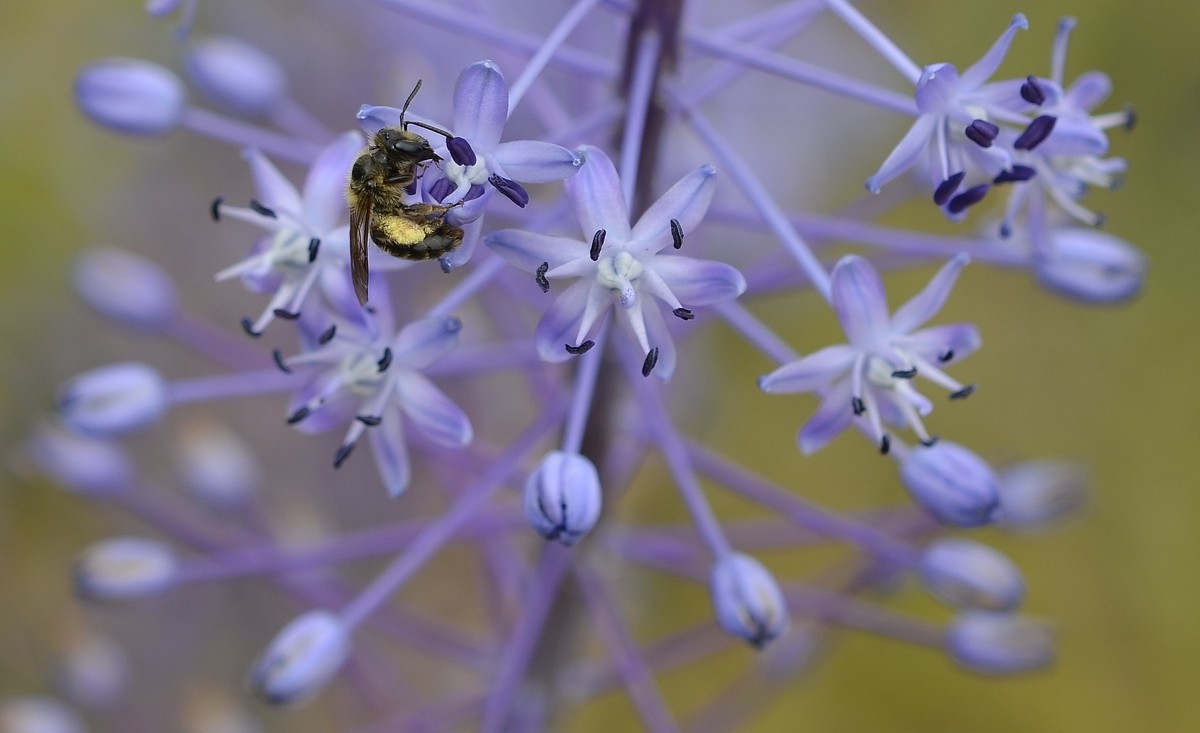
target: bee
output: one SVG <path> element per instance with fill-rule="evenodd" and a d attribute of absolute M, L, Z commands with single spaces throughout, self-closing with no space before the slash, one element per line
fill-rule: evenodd
<path fill-rule="evenodd" d="M 414 186 L 424 165 L 441 161 L 425 138 L 407 129 L 411 123 L 451 138 L 450 132 L 423 123 L 405 121 L 404 115 L 422 85 L 419 80 L 401 110 L 400 127 L 385 127 L 378 131 L 367 148 L 353 164 L 346 195 L 350 208 L 350 257 L 353 286 L 361 306 L 367 303 L 369 278 L 368 245 L 370 240 L 390 255 L 404 259 L 420 260 L 439 257 L 453 250 L 460 245 L 464 234 L 461 229 L 445 223 L 444 216 L 451 206 L 428 204 L 405 204 L 404 197 Z"/>

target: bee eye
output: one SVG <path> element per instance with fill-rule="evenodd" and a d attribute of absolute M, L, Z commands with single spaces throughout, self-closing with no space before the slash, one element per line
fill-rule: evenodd
<path fill-rule="evenodd" d="M 402 140 L 395 140 L 390 146 L 394 152 L 406 155 L 416 155 L 422 152 L 424 146 L 417 142 Z"/>

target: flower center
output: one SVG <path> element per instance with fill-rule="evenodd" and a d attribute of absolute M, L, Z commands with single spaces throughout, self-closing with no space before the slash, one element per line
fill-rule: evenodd
<path fill-rule="evenodd" d="M 475 163 L 470 166 L 464 166 L 457 163 L 452 160 L 445 162 L 445 175 L 458 186 L 465 184 L 482 186 L 487 183 L 490 173 L 483 157 L 478 157 Z"/>
<path fill-rule="evenodd" d="M 276 233 L 270 244 L 269 257 L 274 266 L 286 270 L 302 270 L 308 267 L 311 261 L 310 252 L 310 240 L 307 236 L 296 230 L 284 229 Z"/>
<path fill-rule="evenodd" d="M 873 356 L 868 359 L 866 370 L 866 378 L 871 384 L 883 389 L 894 389 L 899 381 L 893 374 L 896 370 L 894 366 L 885 360 L 878 357 Z"/>
<path fill-rule="evenodd" d="M 340 367 L 342 379 L 345 386 L 351 393 L 361 397 L 369 396 L 376 392 L 382 384 L 385 378 L 385 373 L 381 372 L 379 357 L 364 349 L 348 354 L 343 360 Z"/>
<path fill-rule="evenodd" d="M 641 263 L 631 254 L 625 251 L 619 251 L 616 255 L 602 259 L 598 262 L 596 279 L 599 284 L 611 290 L 617 295 L 622 306 L 626 308 L 631 308 L 636 301 L 636 291 L 633 284 L 640 276 L 644 269 Z"/>

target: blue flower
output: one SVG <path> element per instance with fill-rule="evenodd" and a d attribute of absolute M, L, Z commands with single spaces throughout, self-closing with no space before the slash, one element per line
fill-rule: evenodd
<path fill-rule="evenodd" d="M 675 347 L 661 310 L 647 303 L 646 294 L 658 299 L 683 321 L 694 317 L 688 306 L 705 305 L 736 298 L 747 287 L 741 273 L 725 263 L 659 253 L 671 244 L 681 245 L 683 233 L 695 228 L 707 210 L 713 194 L 715 168 L 707 165 L 681 179 L 643 214 L 632 228 L 617 172 L 608 156 L 599 148 L 583 147 L 586 163 L 578 175 L 566 180 L 566 193 L 574 208 L 584 234 L 583 240 L 510 229 L 489 233 L 484 242 L 514 265 L 537 274 L 544 289 L 549 289 L 549 281 L 560 278 L 577 278 L 545 312 L 534 333 L 538 352 L 546 361 L 563 361 L 587 348 L 611 307 L 617 311 L 622 325 L 662 380 L 670 379 L 676 363 Z"/>
<path fill-rule="evenodd" d="M 819 392 L 824 396 L 821 406 L 799 434 L 799 446 L 805 454 L 817 451 L 851 424 L 854 418 L 866 415 L 871 435 L 886 453 L 890 441 L 882 422 L 911 427 L 923 443 L 933 443 L 920 418 L 932 411 L 932 404 L 912 387 L 912 378 L 918 375 L 951 391 L 951 398 L 964 397 L 972 390 L 949 377 L 941 368 L 974 352 L 982 344 L 977 330 L 970 324 L 946 325 L 917 330 L 942 307 L 968 257 L 960 254 L 944 266 L 920 293 L 889 317 L 882 281 L 870 262 L 858 256 L 843 257 L 832 273 L 832 303 L 849 343 L 828 347 L 782 367 L 760 379 L 760 388 L 767 393 Z"/>

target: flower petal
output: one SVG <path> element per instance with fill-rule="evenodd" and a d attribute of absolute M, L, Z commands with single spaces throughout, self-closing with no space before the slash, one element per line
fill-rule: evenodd
<path fill-rule="evenodd" d="M 565 191 L 572 204 L 585 236 L 589 240 L 598 229 L 605 229 L 609 240 L 615 243 L 628 242 L 630 233 L 629 216 L 618 175 L 611 161 L 603 150 L 592 146 L 583 146 L 578 151 L 586 161 L 577 174 L 564 180 Z"/>
<path fill-rule="evenodd" d="M 496 148 L 507 120 L 508 110 L 508 87 L 497 65 L 488 59 L 470 65 L 460 75 L 456 84 L 454 96 L 454 133 L 458 136 L 467 139 L 478 154 L 485 155 Z"/>
<path fill-rule="evenodd" d="M 860 349 L 882 353 L 888 350 L 886 342 L 889 330 L 889 317 L 883 284 L 873 265 L 863 258 L 852 255 L 841 258 L 832 272 L 832 300 L 836 315 L 850 343 Z"/>
<path fill-rule="evenodd" d="M 465 413 L 428 378 L 416 371 L 409 371 L 397 377 L 396 386 L 401 408 L 404 412 L 426 436 L 440 445 L 448 447 L 463 447 L 471 442 L 473 435 L 472 427 Z"/>
<path fill-rule="evenodd" d="M 980 87 L 997 71 L 1005 56 L 1017 31 L 1028 28 L 1028 22 L 1023 13 L 1017 13 L 1012 18 L 1009 25 L 1006 29 L 984 56 L 961 74 L 959 89 L 966 91 L 973 90 Z"/>
<path fill-rule="evenodd" d="M 891 152 L 877 171 L 866 182 L 867 189 L 873 193 L 878 193 L 884 185 L 914 166 L 926 149 L 934 134 L 937 118 L 932 115 L 920 115 L 902 139 Z"/>
<path fill-rule="evenodd" d="M 672 376 L 677 364 L 677 349 L 661 308 L 648 299 L 642 299 L 641 303 L 644 322 L 650 346 L 658 349 L 658 355 L 652 374 L 665 382 Z"/>
<path fill-rule="evenodd" d="M 646 243 L 642 247 L 649 253 L 657 252 L 672 241 L 671 220 L 677 220 L 686 235 L 697 226 L 707 211 L 713 197 L 716 169 L 710 165 L 706 165 L 684 177 L 649 207 L 634 226 L 630 236 L 630 242 Z"/>
<path fill-rule="evenodd" d="M 363 148 L 364 143 L 361 134 L 356 131 L 350 131 L 341 135 L 322 150 L 310 169 L 304 185 L 303 196 L 305 221 L 317 232 L 322 232 L 333 228 L 348 215 L 345 196 L 350 169 Z"/>
<path fill-rule="evenodd" d="M 482 233 L 483 219 L 480 217 L 462 224 L 463 234 L 463 240 L 459 247 L 441 259 L 442 264 L 451 270 L 456 269 L 466 264 L 471 258 L 481 239 Z M 457 222 L 452 222 L 448 215 L 447 222 L 457 225 Z M 473 199 L 468 205 L 474 202 Z"/>
<path fill-rule="evenodd" d="M 368 136 L 372 136 L 385 127 L 398 127 L 400 123 L 401 109 L 394 107 L 363 104 L 356 116 L 362 129 Z"/>
<path fill-rule="evenodd" d="M 1112 89 L 1111 80 L 1107 74 L 1097 71 L 1091 71 L 1080 75 L 1067 90 L 1064 101 L 1066 105 L 1085 111 L 1089 111 L 1106 100 L 1110 96 Z"/>
<path fill-rule="evenodd" d="M 432 316 L 409 323 L 398 333 L 392 343 L 395 365 L 418 370 L 427 368 L 455 347 L 463 324 L 458 318 L 452 317 Z"/>
<path fill-rule="evenodd" d="M 505 229 L 491 232 L 484 238 L 484 243 L 508 262 L 523 270 L 533 272 L 544 262 L 549 263 L 551 269 L 587 256 L 588 246 L 576 239 L 541 234 L 515 229 Z"/>
<path fill-rule="evenodd" d="M 904 347 L 910 349 L 921 357 L 938 364 L 945 365 L 957 362 L 977 351 L 982 345 L 982 340 L 977 328 L 973 324 L 962 323 L 936 326 L 918 331 L 903 339 Z"/>
<path fill-rule="evenodd" d="M 769 394 L 791 393 L 815 391 L 827 387 L 834 380 L 850 368 L 855 358 L 855 350 L 847 344 L 839 344 L 822 349 L 796 361 L 791 362 L 760 378 L 758 383 L 761 390 Z"/>
<path fill-rule="evenodd" d="M 658 255 L 652 258 L 650 265 L 655 273 L 662 279 L 684 306 L 711 304 L 735 299 L 747 289 L 745 279 L 737 269 L 723 262 L 679 256 Z"/>
<path fill-rule="evenodd" d="M 303 209 L 301 199 L 296 189 L 260 151 L 254 148 L 248 148 L 242 154 L 249 164 L 260 201 L 270 208 L 285 212 L 298 219 Z"/>
<path fill-rule="evenodd" d="M 411 469 L 407 446 L 405 442 L 400 410 L 394 407 L 388 407 L 384 412 L 381 423 L 367 431 L 376 466 L 389 496 L 394 498 L 402 494 L 410 482 Z"/>
<path fill-rule="evenodd" d="M 850 425 L 853 418 L 850 381 L 846 379 L 834 385 L 826 395 L 818 409 L 801 430 L 798 436 L 798 444 L 801 451 L 807 456 L 821 449 Z"/>
<path fill-rule="evenodd" d="M 492 154 L 505 176 L 514 180 L 529 183 L 545 183 L 560 180 L 573 175 L 581 168 L 584 162 L 582 156 L 564 147 L 552 143 L 529 140 L 501 142 Z"/>
<path fill-rule="evenodd" d="M 905 334 L 922 325 L 935 315 L 944 305 L 962 269 L 971 259 L 966 254 L 960 253 L 943 266 L 922 291 L 895 311 L 892 317 L 891 329 L 894 334 Z"/>
<path fill-rule="evenodd" d="M 540 356 L 544 361 L 557 362 L 565 361 L 573 356 L 564 349 L 565 344 L 576 346 L 575 340 L 588 300 L 590 291 L 594 281 L 581 280 L 576 282 L 566 289 L 549 307 L 543 315 L 535 330 L 535 343 Z"/>

